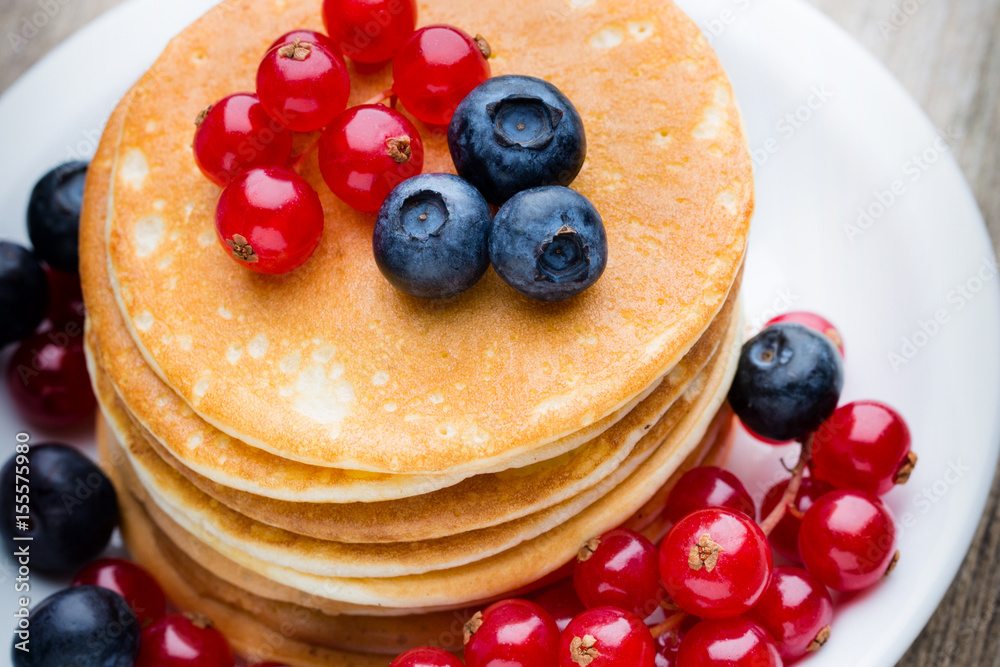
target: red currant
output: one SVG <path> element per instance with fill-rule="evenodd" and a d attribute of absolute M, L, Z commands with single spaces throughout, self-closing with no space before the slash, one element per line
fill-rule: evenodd
<path fill-rule="evenodd" d="M 317 130 L 327 125 L 346 108 L 350 92 L 350 79 L 345 66 L 337 55 L 321 44 L 298 40 L 273 48 L 267 52 L 258 69 L 257 76 L 257 92 L 264 107 L 272 118 L 291 130 L 305 132 Z"/>
<path fill-rule="evenodd" d="M 526 596 L 527 599 L 537 604 L 548 612 L 554 619 L 560 632 L 562 632 L 574 617 L 586 610 L 585 606 L 579 598 L 572 577 L 565 577 L 556 582 L 538 590 Z"/>
<path fill-rule="evenodd" d="M 355 61 L 362 63 L 382 63 L 391 59 L 413 33 L 417 22 L 417 0 L 324 0 L 323 13 L 327 32 L 345 55 Z"/>
<path fill-rule="evenodd" d="M 774 640 L 757 624 L 743 617 L 725 619 L 704 620 L 695 625 L 684 637 L 679 648 L 677 664 L 686 667 L 782 667 L 783 663 Z"/>
<path fill-rule="evenodd" d="M 229 646 L 222 634 L 216 629 L 206 617 L 196 614 L 171 614 L 156 620 L 142 631 L 140 653 L 134 667 L 233 667 L 234 659 Z"/>
<path fill-rule="evenodd" d="M 772 558 L 767 539 L 756 523 L 744 514 L 721 508 L 712 508 L 696 511 L 675 524 L 662 543 L 660 555 L 660 572 L 668 594 L 680 608 L 698 617 L 721 618 L 736 616 L 749 610 L 763 594 L 771 575 Z"/>
<path fill-rule="evenodd" d="M 877 497 L 858 491 L 845 490 L 832 492 L 819 499 L 806 513 L 802 521 L 799 538 L 800 553 L 807 570 L 829 588 L 844 591 L 860 590 L 875 584 L 894 567 L 898 552 L 894 552 L 895 526 L 887 509 Z"/>
<path fill-rule="evenodd" d="M 26 419 L 40 425 L 55 428 L 69 426 L 93 417 L 96 405 L 85 358 L 82 338 L 83 330 L 78 322 L 69 322 L 61 328 L 33 335 L 24 340 L 11 357 L 7 371 L 7 382 L 13 402 Z"/>
<path fill-rule="evenodd" d="M 166 600 L 162 589 L 153 577 L 145 570 L 131 561 L 113 558 L 95 560 L 82 569 L 72 581 L 71 586 L 88 585 L 95 585 L 114 591 L 123 597 L 135 613 L 142 627 L 163 616 L 166 609 Z"/>
<path fill-rule="evenodd" d="M 422 647 L 410 650 L 397 657 L 388 667 L 463 667 L 463 663 L 454 655 L 442 649 Z"/>
<path fill-rule="evenodd" d="M 85 311 L 79 274 L 60 271 L 46 266 L 49 289 L 49 309 L 44 323 L 40 329 L 47 331 L 63 328 L 67 323 L 77 323 L 81 328 L 85 317 Z"/>
<path fill-rule="evenodd" d="M 800 324 L 825 334 L 836 346 L 843 357 L 844 351 L 843 338 L 835 326 L 826 319 L 816 314 L 808 312 L 790 312 L 777 316 L 766 323 L 765 328 L 774 324 L 788 322 Z"/>
<path fill-rule="evenodd" d="M 196 161 L 203 174 L 218 185 L 225 187 L 236 176 L 250 168 L 270 165 L 283 166 L 287 164 L 292 150 L 292 139 L 291 132 L 269 116 L 255 93 L 238 93 L 225 98 L 207 109 L 200 118 L 193 145 Z"/>
<path fill-rule="evenodd" d="M 222 193 L 216 210 L 216 227 L 220 241 L 229 253 L 241 264 L 254 271 L 271 274 L 288 272 L 300 266 L 311 256 L 318 244 L 322 233 L 324 217 L 322 205 L 318 196 L 306 180 L 287 169 L 276 167 L 253 168 L 237 177 Z"/>
<path fill-rule="evenodd" d="M 916 462 L 916 455 L 912 453 L 910 432 L 903 418 L 889 406 L 875 401 L 857 401 L 840 407 L 817 431 L 813 443 L 811 467 L 813 474 L 838 488 L 862 490 L 875 495 L 884 495 L 896 485 L 907 481 Z"/>
<path fill-rule="evenodd" d="M 325 181 L 332 191 L 343 201 L 357 210 L 368 212 L 377 211 L 391 190 L 403 181 L 422 172 L 424 158 L 423 144 L 417 130 L 405 116 L 383 105 L 365 105 L 351 108 L 339 115 L 323 133 L 319 145 L 319 164 Z"/>
<path fill-rule="evenodd" d="M 560 637 L 558 667 L 579 667 L 584 664 L 593 667 L 618 667 L 625 665 L 632 667 L 654 667 L 655 646 L 651 633 L 641 619 L 627 611 L 612 607 L 600 607 L 586 611 L 572 620 Z"/>
<path fill-rule="evenodd" d="M 612 606 L 627 610 L 645 619 L 659 607 L 660 590 L 657 549 L 645 536 L 629 529 L 616 529 L 588 542 L 580 550 L 574 573 L 574 585 L 581 601 L 589 608 L 604 606 Z"/>
<path fill-rule="evenodd" d="M 272 49 L 289 43 L 293 43 L 297 40 L 304 42 L 319 44 L 326 48 L 343 63 L 343 58 L 340 49 L 332 39 L 324 34 L 316 31 L 305 29 L 297 29 L 286 33 L 277 39 L 268 47 L 268 52 Z"/>
<path fill-rule="evenodd" d="M 477 613 L 465 626 L 465 662 L 468 667 L 489 667 L 499 665 L 511 667 L 548 667 L 554 664 L 559 642 L 559 631 L 551 615 L 535 603 L 518 599 L 510 599 L 495 603 L 481 613 Z"/>
<path fill-rule="evenodd" d="M 833 603 L 828 590 L 814 577 L 798 567 L 782 566 L 775 568 L 768 589 L 754 608 L 747 614 L 748 618 L 764 628 L 775 641 L 782 658 L 789 661 L 797 659 L 817 650 L 829 639 L 833 612 Z"/>
<path fill-rule="evenodd" d="M 740 480 L 730 472 L 714 466 L 703 466 L 691 469 L 679 479 L 669 495 L 666 508 L 667 516 L 672 522 L 676 523 L 689 514 L 699 509 L 718 507 L 728 508 L 753 518 L 756 513 L 754 502 Z"/>
<path fill-rule="evenodd" d="M 742 424 L 743 428 L 747 431 L 747 433 L 756 439 L 767 444 L 778 446 L 788 444 L 794 441 L 790 440 L 780 441 L 767 438 L 755 432 L 744 424 Z"/>
<path fill-rule="evenodd" d="M 436 25 L 417 30 L 398 54 L 393 65 L 394 91 L 408 111 L 417 118 L 429 124 L 448 125 L 459 104 L 474 88 L 491 76 L 491 69 L 484 52 L 489 53 L 482 38 L 477 41 L 461 30 L 452 26 Z"/>
<path fill-rule="evenodd" d="M 802 479 L 799 491 L 789 510 L 776 525 L 768 536 L 772 545 L 779 554 L 791 561 L 800 562 L 798 543 L 802 515 L 822 496 L 834 490 L 832 486 L 825 482 L 812 477 L 806 477 Z M 784 480 L 768 490 L 762 504 L 761 517 L 766 518 L 777 506 L 788 487 L 789 480 Z"/>

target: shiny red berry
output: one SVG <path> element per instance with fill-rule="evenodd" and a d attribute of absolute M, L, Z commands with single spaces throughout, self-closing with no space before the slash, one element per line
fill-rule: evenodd
<path fill-rule="evenodd" d="M 685 667 L 782 667 L 783 662 L 773 639 L 760 626 L 744 617 L 735 617 L 726 619 L 704 620 L 700 622 L 687 632 L 680 645 L 677 665 Z"/>
<path fill-rule="evenodd" d="M 593 667 L 654 667 L 655 645 L 650 631 L 641 619 L 627 611 L 612 607 L 599 607 L 585 611 L 574 619 L 562 634 L 559 645 L 558 667 L 579 667 L 584 664 Z"/>
<path fill-rule="evenodd" d="M 392 59 L 414 31 L 417 21 L 417 0 L 325 0 L 323 4 L 323 14 L 327 32 L 343 54 L 352 60 L 362 63 L 382 63 Z"/>
<path fill-rule="evenodd" d="M 463 667 L 463 663 L 454 655 L 444 650 L 437 648 L 422 647 L 410 650 L 402 654 L 392 661 L 389 667 Z"/>
<path fill-rule="evenodd" d="M 650 540 L 637 532 L 626 529 L 616 529 L 587 542 L 580 550 L 574 572 L 574 584 L 580 599 L 588 608 L 612 606 L 627 610 L 645 619 L 659 607 L 660 587 L 657 549 Z"/>
<path fill-rule="evenodd" d="M 758 440 L 767 444 L 778 446 L 791 443 L 794 440 L 787 440 L 783 441 L 775 440 L 762 436 L 755 432 L 744 424 L 741 423 L 744 429 L 749 435 Z"/>
<path fill-rule="evenodd" d="M 273 274 L 288 272 L 300 266 L 311 256 L 318 244 L 323 230 L 324 213 L 319 197 L 306 180 L 289 170 L 277 167 L 253 168 L 237 177 L 223 192 L 217 205 L 216 216 L 217 234 L 224 248 L 237 262 L 256 272 Z"/>
<path fill-rule="evenodd" d="M 171 614 L 157 620 L 143 630 L 139 657 L 134 667 L 233 667 L 234 659 L 229 646 L 222 634 L 214 628 L 208 619 L 198 614 Z"/>
<path fill-rule="evenodd" d="M 864 492 L 846 490 L 832 492 L 819 499 L 805 514 L 799 534 L 799 551 L 807 570 L 829 588 L 844 591 L 860 590 L 875 584 L 893 568 L 898 554 L 895 550 L 895 526 L 891 516 L 880 499 Z"/>
<path fill-rule="evenodd" d="M 835 326 L 826 319 L 814 313 L 801 312 L 791 312 L 780 315 L 772 319 L 766 323 L 765 328 L 774 324 L 788 322 L 800 324 L 825 334 L 835 345 L 843 356 L 844 352 L 844 347 L 843 338 Z"/>
<path fill-rule="evenodd" d="M 225 98 L 207 109 L 200 118 L 193 145 L 196 161 L 203 174 L 218 185 L 225 187 L 236 176 L 253 167 L 274 165 L 285 166 L 288 162 L 292 148 L 292 137 L 291 132 L 269 116 L 257 96 L 249 93 L 238 93 Z"/>
<path fill-rule="evenodd" d="M 712 466 L 701 466 L 689 470 L 677 481 L 668 498 L 666 512 L 669 519 L 675 523 L 696 510 L 714 507 L 728 508 L 754 518 L 756 510 L 753 500 L 740 480 L 732 473 L 721 468 Z"/>
<path fill-rule="evenodd" d="M 562 632 L 573 618 L 587 609 L 579 598 L 572 577 L 565 577 L 556 582 L 529 594 L 525 598 L 537 604 L 544 609 L 553 617 L 560 632 Z"/>
<path fill-rule="evenodd" d="M 325 47 L 343 63 L 343 57 L 339 48 L 331 38 L 324 34 L 316 31 L 305 29 L 297 29 L 286 33 L 278 38 L 268 47 L 267 51 L 288 43 L 294 43 L 297 39 L 303 42 L 314 43 L 319 44 Z"/>
<path fill-rule="evenodd" d="M 324 127 L 346 108 L 350 92 L 350 79 L 346 68 L 339 56 L 321 44 L 296 40 L 271 49 L 264 57 L 257 71 L 257 93 L 268 114 L 285 127 L 298 132 L 314 131 Z"/>
<path fill-rule="evenodd" d="M 744 613 L 756 603 L 765 590 L 771 575 L 772 565 L 771 549 L 760 527 L 747 516 L 727 509 L 712 508 L 696 511 L 675 524 L 662 543 L 660 554 L 660 573 L 667 592 L 678 606 L 689 613 L 703 618 L 726 618 Z"/>
<path fill-rule="evenodd" d="M 875 495 L 883 495 L 899 484 L 907 482 L 916 462 L 916 455 L 912 453 L 910 432 L 903 418 L 891 407 L 877 401 L 857 401 L 839 407 L 828 420 L 821 425 L 814 437 L 812 452 L 812 471 L 815 476 L 828 482 L 837 488 L 862 490 Z"/>
<path fill-rule="evenodd" d="M 798 547 L 799 532 L 801 524 L 801 516 L 822 496 L 834 490 L 832 486 L 825 482 L 812 477 L 804 477 L 802 481 L 796 499 L 790 506 L 795 511 L 787 511 L 768 536 L 773 547 L 780 555 L 794 562 L 801 562 Z M 768 490 L 762 504 L 761 519 L 766 518 L 777 506 L 787 489 L 790 480 L 784 480 Z"/>
<path fill-rule="evenodd" d="M 25 418 L 39 425 L 54 428 L 66 427 L 93 418 L 97 406 L 90 380 L 84 353 L 82 324 L 70 321 L 58 328 L 30 336 L 21 343 L 10 359 L 7 371 L 7 382 L 13 404 Z"/>
<path fill-rule="evenodd" d="M 747 614 L 748 618 L 764 628 L 775 641 L 782 658 L 789 661 L 797 659 L 821 648 L 829 638 L 833 612 L 833 604 L 829 591 L 814 577 L 798 567 L 782 566 L 775 568 L 768 589 L 754 608 Z"/>
<path fill-rule="evenodd" d="M 424 159 L 423 144 L 416 128 L 405 116 L 383 105 L 365 105 L 351 108 L 339 115 L 323 133 L 319 145 L 319 163 L 323 177 L 330 189 L 343 201 L 357 210 L 371 212 L 379 210 L 390 191 L 401 182 L 422 172 Z"/>
<path fill-rule="evenodd" d="M 510 599 L 495 603 L 481 613 L 477 613 L 466 625 L 465 660 L 467 667 L 495 667 L 499 665 L 510 667 L 547 667 L 554 664 L 559 643 L 559 631 L 551 615 L 535 603 L 519 599 Z"/>
<path fill-rule="evenodd" d="M 135 613 L 140 625 L 144 627 L 165 614 L 166 601 L 163 590 L 152 576 L 140 566 L 128 560 L 112 558 L 97 559 L 84 567 L 72 581 L 71 586 L 88 585 L 95 585 L 114 591 L 123 597 Z"/>
<path fill-rule="evenodd" d="M 47 266 L 45 270 L 47 275 L 49 288 L 49 307 L 46 319 L 38 331 L 46 331 L 64 329 L 67 323 L 76 323 L 82 327 L 85 316 L 85 311 L 79 274 L 60 271 Z"/>
<path fill-rule="evenodd" d="M 484 54 L 485 41 L 479 42 L 458 28 L 444 25 L 436 25 L 423 28 L 414 33 L 397 55 L 393 65 L 394 91 L 405 108 L 415 117 L 429 124 L 448 125 L 459 104 L 474 88 L 491 76 L 491 68 Z"/>

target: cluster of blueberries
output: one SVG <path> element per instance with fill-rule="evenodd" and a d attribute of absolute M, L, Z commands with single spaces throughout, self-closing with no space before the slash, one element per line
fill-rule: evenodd
<path fill-rule="evenodd" d="M 563 301 L 584 291 L 598 280 L 607 264 L 607 238 L 601 215 L 587 198 L 568 187 L 580 172 L 586 156 L 586 141 L 582 118 L 568 98 L 552 84 L 535 77 L 508 75 L 488 79 L 473 90 L 458 107 L 448 128 L 448 145 L 459 176 L 447 174 L 423 174 L 404 181 L 389 194 L 379 211 L 373 235 L 375 259 L 382 273 L 399 291 L 421 298 L 449 298 L 470 289 L 492 265 L 502 279 L 521 294 L 543 302 Z M 492 205 L 499 209 L 494 218 Z"/>

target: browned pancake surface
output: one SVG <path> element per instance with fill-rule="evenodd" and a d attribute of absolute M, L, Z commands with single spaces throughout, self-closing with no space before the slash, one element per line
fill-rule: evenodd
<path fill-rule="evenodd" d="M 586 165 L 573 186 L 593 200 L 608 226 L 610 262 L 602 281 L 582 296 L 559 305 L 538 304 L 516 294 L 491 272 L 470 292 L 446 302 L 420 302 L 397 293 L 378 273 L 371 252 L 371 216 L 351 211 L 328 192 L 313 161 L 303 171 L 323 197 L 327 227 L 317 253 L 304 267 L 283 277 L 263 277 L 250 273 L 226 257 L 214 236 L 213 213 L 219 190 L 199 174 L 191 155 L 192 119 L 204 106 L 228 94 L 253 88 L 254 70 L 265 46 L 279 33 L 294 27 L 320 27 L 318 3 L 233 0 L 216 9 L 177 38 L 139 85 L 126 112 L 112 177 L 113 198 L 107 227 L 113 288 L 132 334 L 152 367 L 199 415 L 240 440 L 289 458 L 340 468 L 409 473 L 481 468 L 528 457 L 533 449 L 597 422 L 642 392 L 681 358 L 722 308 L 742 260 L 752 204 L 751 169 L 730 88 L 718 61 L 697 28 L 666 0 L 604 0 L 573 10 L 562 0 L 437 0 L 422 7 L 421 24 L 448 22 L 487 36 L 494 48 L 493 73 L 524 73 L 549 79 L 567 93 L 583 114 L 590 148 Z M 428 155 L 425 171 L 451 171 L 443 135 L 421 125 Z M 354 78 L 353 103 L 361 103 L 389 85 L 389 72 Z M 87 215 L 103 219 L 108 210 L 89 200 Z"/>

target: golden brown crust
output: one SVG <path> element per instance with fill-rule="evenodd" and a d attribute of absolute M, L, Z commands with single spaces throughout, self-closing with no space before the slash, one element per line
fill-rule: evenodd
<path fill-rule="evenodd" d="M 398 613 L 408 608 L 421 609 L 462 606 L 480 598 L 491 598 L 545 577 L 573 558 L 583 541 L 625 522 L 636 509 L 644 505 L 692 453 L 710 427 L 714 416 L 721 406 L 735 367 L 739 347 L 734 326 L 721 353 L 699 389 L 693 388 L 698 396 L 671 433 L 670 441 L 657 448 L 642 466 L 627 479 L 602 497 L 546 533 L 493 556 L 459 567 L 399 577 L 361 579 L 310 575 L 299 570 L 268 563 L 240 549 L 232 548 L 189 522 L 183 528 L 174 521 L 182 516 L 168 517 L 155 502 L 146 502 L 146 508 L 160 527 L 183 548 L 210 541 L 210 546 L 199 551 L 197 557 L 202 564 L 221 556 L 242 565 L 258 577 L 258 586 L 269 580 L 283 590 L 297 590 L 299 597 L 306 595 L 331 601 L 338 613 L 346 602 L 353 613 Z M 225 566 L 210 567 L 216 575 L 225 578 L 230 575 Z M 146 490 L 134 482 L 127 486 L 141 496 Z M 373 605 L 385 607 L 381 610 L 363 611 Z M 122 465 L 123 475 L 129 475 L 129 465 Z M 198 531 L 198 540 L 188 531 Z"/>
<path fill-rule="evenodd" d="M 541 511 L 586 490 L 612 474 L 629 459 L 636 442 L 670 409 L 677 415 L 682 407 L 670 408 L 717 349 L 735 304 L 732 297 L 718 318 L 694 348 L 653 393 L 611 429 L 566 455 L 521 469 L 471 477 L 453 486 L 402 500 L 365 503 L 300 503 L 274 500 L 236 490 L 203 478 L 177 459 L 129 414 L 100 365 L 100 351 L 88 349 L 95 362 L 90 370 L 105 411 L 120 414 L 136 432 L 129 446 L 139 460 L 153 455 L 166 462 L 202 492 L 235 511 L 270 526 L 319 539 L 343 542 L 409 542 L 434 539 L 492 526 Z"/>
<path fill-rule="evenodd" d="M 395 292 L 379 275 L 370 254 L 370 218 L 347 210 L 321 185 L 314 161 L 303 173 L 319 186 L 327 213 L 327 229 L 316 256 L 299 271 L 278 279 L 248 274 L 219 251 L 213 236 L 212 213 L 218 190 L 199 174 L 190 155 L 191 120 L 206 103 L 251 86 L 260 51 L 282 27 L 320 26 L 314 4 L 237 0 L 215 10 L 175 40 L 132 95 L 114 174 L 113 214 L 108 237 L 114 292 L 147 361 L 200 415 L 235 437 L 283 456 L 321 465 L 388 472 L 474 471 L 523 458 L 542 444 L 566 437 L 622 407 L 675 365 L 722 308 L 741 263 L 752 205 L 751 169 L 730 88 L 720 65 L 696 27 L 666 0 L 639 0 L 568 10 L 562 0 L 516 0 L 517 12 L 506 2 L 470 3 L 463 0 L 440 0 L 427 7 L 421 20 L 490 27 L 494 73 L 529 73 L 551 79 L 577 103 L 588 127 L 589 159 L 574 186 L 593 200 L 607 222 L 611 244 L 608 271 L 594 289 L 567 304 L 548 306 L 530 302 L 510 290 L 492 273 L 467 294 L 445 303 L 416 302 Z M 443 137 L 424 128 L 428 172 L 450 168 Z M 388 72 L 356 80 L 352 103 L 386 87 Z M 94 284 L 86 283 L 88 304 L 95 299 Z M 87 199 L 87 209 L 101 209 L 98 200 Z M 84 233 L 99 234 L 100 225 L 90 224 Z M 337 399 L 315 401 L 317 392 Z M 545 17 L 546 31 L 533 27 Z"/>
<path fill-rule="evenodd" d="M 218 541 L 227 547 L 268 563 L 323 576 L 387 578 L 452 568 L 478 561 L 506 550 L 556 527 L 617 487 L 669 438 L 674 427 L 697 401 L 697 393 L 681 397 L 671 409 L 648 429 L 628 456 L 606 479 L 576 495 L 539 511 L 490 526 L 474 526 L 470 530 L 435 539 L 381 543 L 346 543 L 336 538 L 318 539 L 267 526 L 221 504 L 197 489 L 149 448 L 122 413 L 105 408 L 106 416 L 128 456 L 121 474 L 135 495 L 147 494 L 164 512 L 204 541 Z M 439 505 L 435 507 L 429 522 L 452 512 L 457 508 Z M 377 522 L 380 516 L 372 512 L 368 520 Z M 366 516 L 363 509 L 358 513 L 361 520 Z M 695 384 L 703 384 L 705 378 L 699 378 Z"/>
<path fill-rule="evenodd" d="M 155 576 L 172 601 L 182 609 L 204 613 L 210 617 L 244 658 L 252 662 L 264 660 L 287 661 L 291 664 L 330 667 L 385 667 L 385 654 L 395 654 L 417 645 L 431 645 L 453 650 L 461 648 L 463 623 L 477 608 L 413 615 L 380 617 L 326 614 L 308 606 L 268 598 L 216 576 L 178 547 L 154 525 L 136 500 L 125 491 L 110 465 L 112 476 L 122 493 L 123 534 L 134 558 Z M 729 440 L 719 434 L 719 419 L 684 467 L 700 464 L 703 455 L 712 461 L 723 455 Z M 662 502 L 651 514 L 661 516 L 665 499 L 681 470 L 656 495 Z M 630 526 L 645 531 L 651 539 L 657 539 L 661 526 L 650 529 Z"/>

